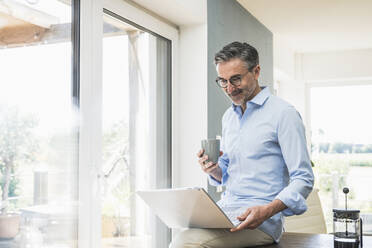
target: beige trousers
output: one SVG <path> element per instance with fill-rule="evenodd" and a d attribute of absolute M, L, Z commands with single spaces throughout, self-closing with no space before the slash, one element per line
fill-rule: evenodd
<path fill-rule="evenodd" d="M 230 232 L 229 229 L 187 229 L 180 232 L 175 238 L 170 245 L 169 248 L 240 248 L 263 245 L 275 243 L 274 242 L 273 238 L 267 234 L 257 229 L 252 230 L 246 229 L 240 231 L 234 232 Z"/>

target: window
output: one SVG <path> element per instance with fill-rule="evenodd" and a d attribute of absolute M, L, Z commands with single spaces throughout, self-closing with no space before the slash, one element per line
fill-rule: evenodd
<path fill-rule="evenodd" d="M 0 246 L 11 247 L 16 243 L 20 247 L 40 247 L 44 246 L 76 247 L 77 233 L 78 165 L 78 143 L 77 122 L 78 110 L 77 80 L 72 81 L 72 55 L 73 45 L 71 35 L 72 8 L 68 1 L 50 0 L 46 1 L 30 0 L 0 1 L 0 75 L 1 79 L 0 90 L 0 160 L 1 210 L 3 214 L 0 218 L 0 225 L 6 225 L 8 228 L 0 228 Z"/>
<path fill-rule="evenodd" d="M 143 189 L 171 187 L 171 87 L 171 63 L 170 59 L 171 45 L 170 41 L 153 33 L 127 23 L 125 19 L 111 12 L 106 10 L 104 15 L 103 36 L 103 144 L 102 220 L 102 247 L 167 247 L 170 241 L 170 230 L 156 218 L 135 194 L 136 190 Z"/>
<path fill-rule="evenodd" d="M 368 187 L 372 173 L 372 133 L 371 131 L 372 121 L 370 113 L 372 85 L 349 85 L 334 87 L 311 87 L 311 96 L 312 158 L 315 165 L 314 170 L 316 177 L 316 187 L 320 189 L 319 193 L 321 200 L 327 224 L 327 231 L 332 233 L 332 208 L 345 208 L 345 197 L 342 191 L 343 187 L 349 187 L 350 191 L 348 195 L 348 209 L 360 209 L 363 220 L 363 233 L 372 233 L 372 198 Z"/>

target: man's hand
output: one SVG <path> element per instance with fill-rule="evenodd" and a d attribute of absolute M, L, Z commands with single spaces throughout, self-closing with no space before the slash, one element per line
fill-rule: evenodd
<path fill-rule="evenodd" d="M 277 199 L 266 205 L 263 205 L 251 207 L 246 210 L 243 214 L 237 217 L 238 220 L 242 221 L 238 227 L 230 229 L 231 232 L 238 231 L 246 228 L 250 229 L 254 229 L 261 225 L 264 221 L 268 219 L 272 216 L 281 211 L 287 208 L 287 206 L 281 201 Z"/>
<path fill-rule="evenodd" d="M 206 173 L 214 178 L 218 181 L 221 182 L 222 178 L 222 171 L 220 167 L 219 168 L 218 163 L 209 162 L 205 162 L 208 160 L 208 155 L 206 155 L 205 156 L 203 148 L 197 153 L 197 157 L 200 159 L 198 161 L 200 165 L 202 170 Z M 220 156 L 223 154 L 221 150 L 220 152 Z"/>

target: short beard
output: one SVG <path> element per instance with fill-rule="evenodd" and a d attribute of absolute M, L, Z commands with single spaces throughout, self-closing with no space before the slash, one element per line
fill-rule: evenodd
<path fill-rule="evenodd" d="M 252 96 L 256 90 L 258 85 L 258 83 L 256 83 L 252 89 L 250 89 L 246 90 L 247 94 L 244 95 L 244 98 L 243 98 L 241 103 L 237 103 L 232 100 L 232 97 L 242 93 L 245 91 L 243 90 L 238 88 L 230 94 L 226 94 L 228 95 L 235 105 L 240 105 L 238 106 L 245 104 L 250 100 L 252 100 L 253 97 Z"/>
<path fill-rule="evenodd" d="M 252 90 L 247 90 L 247 95 L 245 95 L 243 104 L 245 104 L 249 101 L 253 99 L 252 95 L 253 95 L 257 88 L 257 84 L 258 86 L 257 82 L 254 87 L 255 88 L 250 89 Z"/>

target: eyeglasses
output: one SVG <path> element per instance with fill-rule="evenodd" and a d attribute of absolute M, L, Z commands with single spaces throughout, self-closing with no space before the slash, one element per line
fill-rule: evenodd
<path fill-rule="evenodd" d="M 258 65 L 255 65 L 251 67 L 243 74 L 240 74 L 234 75 L 228 79 L 229 80 L 223 78 L 217 77 L 216 82 L 219 87 L 223 88 L 227 88 L 228 84 L 229 81 L 231 85 L 236 86 L 234 87 L 240 86 L 242 78 L 248 73 L 253 71 L 253 69 Z"/>

